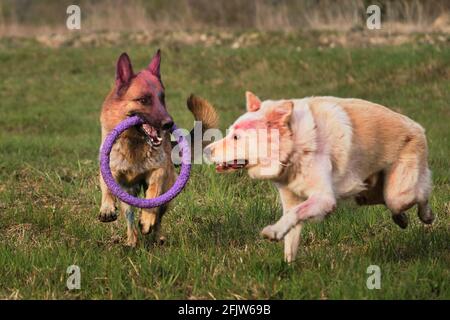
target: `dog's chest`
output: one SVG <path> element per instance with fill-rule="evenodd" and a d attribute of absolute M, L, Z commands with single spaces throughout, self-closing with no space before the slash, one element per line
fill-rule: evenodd
<path fill-rule="evenodd" d="M 110 155 L 110 166 L 113 171 L 123 173 L 125 174 L 138 175 L 144 174 L 150 170 L 162 167 L 167 159 L 163 146 L 155 150 L 144 141 L 140 142 L 126 139 L 119 139 L 112 148 Z"/>

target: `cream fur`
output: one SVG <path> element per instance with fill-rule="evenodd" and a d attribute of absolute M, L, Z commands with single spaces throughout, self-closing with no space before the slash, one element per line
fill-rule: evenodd
<path fill-rule="evenodd" d="M 395 222 L 403 228 L 407 226 L 407 218 L 404 211 L 418 203 L 419 208 L 419 217 L 426 223 L 433 222 L 433 215 L 427 203 L 431 189 L 431 175 L 427 162 L 427 145 L 424 130 L 420 125 L 406 117 L 380 105 L 359 99 L 346 99 L 331 97 L 308 97 L 310 98 L 287 100 L 265 100 L 256 109 L 254 102 L 247 113 L 240 117 L 233 125 L 229 136 L 209 146 L 212 160 L 217 163 L 234 160 L 232 150 L 238 149 L 239 159 L 251 159 L 253 164 L 247 167 L 250 177 L 273 180 L 279 190 L 283 206 L 283 216 L 278 222 L 265 228 L 261 233 L 266 237 L 273 240 L 280 240 L 285 237 L 285 259 L 289 262 L 295 259 L 298 246 L 301 224 L 308 220 L 320 220 L 333 211 L 339 198 L 355 197 L 359 204 L 384 204 L 391 210 Z M 251 121 L 256 121 L 259 127 L 264 121 L 269 122 L 270 113 L 288 101 L 293 102 L 293 109 L 288 122 L 290 133 L 282 133 L 278 144 L 280 161 L 274 159 L 270 164 L 272 170 L 270 175 L 261 175 L 262 161 L 259 153 L 249 154 L 231 138 L 238 128 Z M 251 146 L 261 143 L 260 138 L 256 139 L 248 136 L 241 129 L 240 134 Z M 247 93 L 247 98 L 257 101 L 257 97 Z M 275 149 L 268 137 L 269 149 Z"/>

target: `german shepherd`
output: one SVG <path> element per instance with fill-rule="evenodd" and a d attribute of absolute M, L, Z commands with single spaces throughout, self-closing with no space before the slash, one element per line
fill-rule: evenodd
<path fill-rule="evenodd" d="M 103 103 L 100 119 L 102 132 L 102 143 L 110 131 L 126 118 L 132 116 L 140 116 L 146 124 L 126 130 L 118 139 L 114 145 L 110 155 L 110 165 L 113 176 L 128 193 L 136 196 L 144 188 L 146 198 L 154 198 L 167 191 L 173 184 L 177 177 L 171 157 L 172 147 L 170 137 L 170 131 L 174 123 L 166 108 L 165 95 L 165 89 L 161 79 L 160 69 L 161 57 L 159 49 L 147 67 L 135 75 L 129 56 L 125 52 L 120 56 L 117 63 L 115 84 Z M 196 120 L 201 121 L 203 130 L 217 126 L 217 115 L 213 107 L 202 99 L 191 95 L 187 103 Z M 160 228 L 162 218 L 167 209 L 167 204 L 157 208 L 147 209 L 140 209 L 139 224 L 142 234 L 149 234 L 153 231 L 156 236 Z M 99 220 L 103 222 L 115 221 L 117 217 L 116 199 L 110 192 L 100 173 L 100 183 L 102 196 Z M 127 219 L 127 245 L 136 247 L 137 241 L 137 232 L 134 222 L 134 209 L 126 203 L 120 202 L 120 210 Z"/>
<path fill-rule="evenodd" d="M 428 202 L 431 190 L 431 173 L 427 164 L 428 151 L 425 130 L 414 121 L 381 105 L 358 99 L 346 99 L 331 97 L 313 97 L 301 99 L 275 100 L 262 101 L 252 93 L 246 92 L 247 112 L 235 121 L 226 137 L 208 146 L 205 152 L 216 165 L 219 172 L 226 172 L 246 168 L 251 178 L 268 179 L 274 182 L 279 192 L 283 208 L 283 216 L 278 222 L 263 229 L 262 235 L 272 240 L 285 239 L 285 259 L 288 263 L 294 260 L 298 249 L 301 226 L 305 221 L 322 219 L 334 210 L 338 199 L 354 197 L 359 205 L 384 204 L 390 209 L 394 222 L 402 228 L 407 228 L 408 220 L 405 211 L 417 204 L 419 218 L 423 223 L 431 224 L 435 218 Z M 262 130 L 262 135 L 254 130 Z"/>

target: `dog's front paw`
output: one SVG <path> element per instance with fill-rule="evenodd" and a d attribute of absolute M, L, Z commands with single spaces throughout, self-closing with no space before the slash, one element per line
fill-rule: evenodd
<path fill-rule="evenodd" d="M 98 217 L 98 219 L 102 222 L 111 222 L 117 220 L 118 214 L 116 208 L 113 206 L 102 206 L 101 210 L 100 208 L 100 213 Z"/>
<path fill-rule="evenodd" d="M 142 234 L 146 235 L 158 230 L 159 227 L 158 222 L 158 216 L 156 212 L 150 212 L 143 210 L 142 210 L 140 214 L 139 221 L 138 223 Z"/>
<path fill-rule="evenodd" d="M 127 235 L 127 240 L 126 245 L 132 248 L 134 248 L 136 247 L 138 243 L 138 239 L 137 230 L 134 228 L 130 230 L 128 230 Z"/>
<path fill-rule="evenodd" d="M 272 241 L 279 241 L 283 239 L 285 234 L 280 230 L 277 229 L 275 225 L 268 225 L 270 226 L 266 226 L 261 232 L 261 235 L 265 238 L 266 238 Z"/>

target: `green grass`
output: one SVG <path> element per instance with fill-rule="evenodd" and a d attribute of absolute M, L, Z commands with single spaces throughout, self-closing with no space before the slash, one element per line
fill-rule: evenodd
<path fill-rule="evenodd" d="M 97 157 L 100 139 L 99 114 L 101 104 L 113 81 L 115 60 L 125 49 L 131 55 L 135 70 L 145 67 L 158 45 L 148 47 L 129 43 L 119 46 L 48 49 L 29 42 L 20 43 L 3 40 L 0 44 L 0 262 L 0 298 L 170 299 L 175 298 L 337 299 L 341 298 L 372 299 L 450 299 L 450 176 L 449 172 L 450 142 L 450 48 L 421 45 L 351 49 L 317 49 L 311 46 L 299 51 L 295 42 L 282 45 L 269 44 L 233 50 L 228 47 L 191 47 L 159 43 L 163 50 L 162 72 L 169 110 L 180 127 L 191 128 L 193 119 L 185 107 L 185 98 L 193 91 L 213 102 L 220 112 L 222 130 L 244 111 L 244 90 L 252 90 L 262 98 L 302 97 L 312 95 L 331 95 L 363 98 L 392 107 L 419 122 L 427 129 L 434 186 L 431 203 L 438 217 L 434 225 L 428 228 L 419 222 L 414 209 L 410 213 L 411 223 L 407 230 L 400 230 L 391 220 L 390 215 L 384 207 L 360 208 L 350 202 L 341 203 L 337 211 L 321 224 L 308 224 L 303 231 L 298 261 L 290 266 L 282 262 L 282 244 L 268 242 L 260 238 L 259 232 L 265 225 L 275 222 L 282 213 L 275 189 L 268 182 L 252 181 L 244 174 L 218 175 L 209 166 L 195 166 L 188 187 L 174 202 L 162 225 L 169 240 L 164 246 L 132 249 L 125 247 L 125 221 L 103 224 L 97 220 L 100 198 Z M 66 268 L 73 264 L 80 265 L 82 275 L 81 290 L 66 290 Z M 382 272 L 382 289 L 368 291 L 366 284 L 368 265 L 379 265 Z"/>

